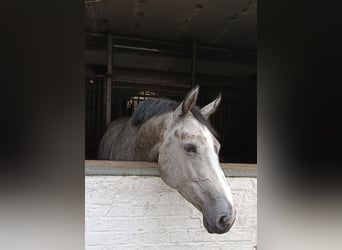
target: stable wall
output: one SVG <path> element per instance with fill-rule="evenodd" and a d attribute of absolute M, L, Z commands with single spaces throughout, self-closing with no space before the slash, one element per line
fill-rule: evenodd
<path fill-rule="evenodd" d="M 237 217 L 234 225 L 228 233 L 221 235 L 208 234 L 203 225 L 201 213 L 198 211 L 177 192 L 168 187 L 159 177 L 155 164 L 147 163 L 114 164 L 109 162 L 100 165 L 95 161 L 86 161 L 85 198 L 86 250 L 133 249 L 219 249 L 252 250 L 257 244 L 257 182 L 255 168 L 246 166 L 239 168 L 238 164 L 224 164 L 224 172 L 235 177 L 227 177 L 232 189 L 234 200 L 237 210 Z"/>

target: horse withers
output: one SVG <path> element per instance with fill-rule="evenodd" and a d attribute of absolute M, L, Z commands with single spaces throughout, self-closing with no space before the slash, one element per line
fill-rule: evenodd
<path fill-rule="evenodd" d="M 220 95 L 213 101 L 202 108 L 195 106 L 199 90 L 198 85 L 191 90 L 180 104 L 167 99 L 150 99 L 140 102 L 132 117 L 113 121 L 108 127 L 100 143 L 98 151 L 98 159 L 109 160 L 148 161 L 158 161 L 158 167 L 162 180 L 170 187 L 178 191 L 182 196 L 196 207 L 203 215 L 203 224 L 208 232 L 220 234 L 228 232 L 235 220 L 236 211 L 233 202 L 232 193 L 220 165 L 218 156 L 220 145 L 208 120 L 218 107 L 221 99 Z"/>

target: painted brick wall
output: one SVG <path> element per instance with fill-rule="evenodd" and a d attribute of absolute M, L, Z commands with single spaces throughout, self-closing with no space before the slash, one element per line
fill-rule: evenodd
<path fill-rule="evenodd" d="M 86 250 L 135 249 L 149 249 L 153 250 L 168 249 L 193 249 L 200 250 L 208 249 L 212 250 L 216 249 L 253 250 L 257 243 L 257 178 L 227 178 L 233 190 L 234 201 L 237 209 L 237 217 L 234 225 L 228 233 L 221 235 L 208 234 L 203 226 L 201 213 L 185 200 L 175 191 L 166 186 L 159 177 L 135 176 L 86 176 L 85 218 L 86 228 Z"/>

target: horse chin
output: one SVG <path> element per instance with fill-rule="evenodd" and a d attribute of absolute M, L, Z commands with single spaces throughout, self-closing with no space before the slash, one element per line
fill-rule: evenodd
<path fill-rule="evenodd" d="M 214 231 L 210 228 L 208 227 L 208 223 L 204 216 L 203 217 L 203 222 L 204 226 L 206 229 L 208 233 L 214 234 Z"/>

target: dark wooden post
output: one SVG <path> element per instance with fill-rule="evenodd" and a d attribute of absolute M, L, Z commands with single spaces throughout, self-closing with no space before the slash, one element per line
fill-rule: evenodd
<path fill-rule="evenodd" d="M 112 83 L 112 67 L 113 49 L 113 45 L 112 36 L 113 35 L 109 34 L 107 36 L 107 74 L 106 81 L 105 94 L 106 92 L 105 99 L 105 114 L 106 122 L 105 120 L 106 126 L 111 122 L 111 103 Z"/>
<path fill-rule="evenodd" d="M 191 88 L 193 88 L 195 86 L 196 82 L 195 83 L 196 79 L 196 68 L 197 52 L 197 40 L 193 40 L 192 53 L 192 60 L 191 77 Z"/>

